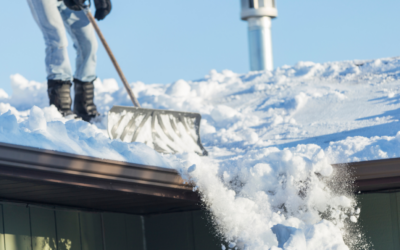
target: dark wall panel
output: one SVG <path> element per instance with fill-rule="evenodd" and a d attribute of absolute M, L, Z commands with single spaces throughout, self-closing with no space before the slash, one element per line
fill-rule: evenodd
<path fill-rule="evenodd" d="M 79 213 L 74 211 L 58 210 L 56 212 L 56 224 L 58 240 L 58 250 L 82 250 L 81 245 L 81 236 L 79 218 Z"/>
<path fill-rule="evenodd" d="M 105 239 L 106 249 L 108 250 L 113 249 L 124 250 L 128 250 L 127 243 L 127 236 L 126 231 L 125 218 L 124 214 L 108 213 L 104 213 L 103 215 L 105 234 Z"/>
<path fill-rule="evenodd" d="M 5 242 L 4 225 L 4 220 L 3 205 L 0 204 L 0 250 L 5 250 Z"/>
<path fill-rule="evenodd" d="M 193 214 L 193 221 L 195 240 L 195 250 L 201 250 L 205 249 L 210 250 L 221 250 L 221 239 L 218 235 L 213 225 L 210 217 L 208 213 L 203 211 L 194 211 Z"/>
<path fill-rule="evenodd" d="M 90 213 L 80 212 L 81 237 L 82 245 L 82 250 L 104 250 L 103 241 L 103 234 L 101 217 L 101 213 Z"/>
<path fill-rule="evenodd" d="M 53 250 L 57 249 L 57 239 L 55 217 L 55 211 L 51 209 L 41 208 L 35 207 L 31 207 L 30 209 L 32 241 L 33 250 L 47 250 L 49 249 Z"/>
<path fill-rule="evenodd" d="M 400 249 L 399 224 L 398 212 L 400 207 L 397 206 L 398 200 L 398 193 L 375 193 L 373 194 L 364 194 L 358 195 L 361 207 L 361 212 L 359 220 L 362 229 L 366 236 L 374 245 L 373 249 L 398 250 Z"/>
<path fill-rule="evenodd" d="M 134 215 L 113 213 L 88 212 L 50 206 L 31 206 L 24 204 L 5 202 L 0 204 L 0 250 L 133 250 L 220 250 L 222 242 L 217 235 L 213 226 L 208 218 L 208 214 L 202 211 L 186 212 L 163 214 L 144 217 Z M 144 218 L 144 225 L 141 219 Z"/>
<path fill-rule="evenodd" d="M 176 250 L 194 250 L 193 230 L 192 217 L 191 212 L 185 212 L 183 213 L 175 213 L 159 215 L 149 216 L 146 217 L 145 226 L 146 232 L 147 246 L 147 250 L 173 249 Z"/>
<path fill-rule="evenodd" d="M 141 216 L 131 215 L 125 215 L 126 228 L 127 236 L 127 241 L 128 249 L 131 250 L 145 250 L 144 243 L 144 238 L 142 222 Z"/>
<path fill-rule="evenodd" d="M 23 205 L 5 204 L 3 205 L 4 213 L 5 244 L 7 250 L 32 250 L 31 239 L 30 222 L 29 207 Z"/>
<path fill-rule="evenodd" d="M 208 219 L 208 215 L 202 211 L 197 211 L 193 212 L 187 212 L 166 214 L 151 216 L 147 216 L 145 221 L 147 246 L 147 250 L 157 250 L 161 249 L 166 250 L 220 250 L 222 242 L 217 235 L 213 225 Z"/>

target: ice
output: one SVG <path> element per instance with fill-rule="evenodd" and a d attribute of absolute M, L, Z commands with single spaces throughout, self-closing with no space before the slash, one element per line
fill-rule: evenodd
<path fill-rule="evenodd" d="M 228 70 L 220 72 L 212 70 L 203 78 L 195 81 L 181 80 L 166 85 L 137 82 L 130 84 L 141 105 L 147 108 L 179 110 L 202 113 L 201 139 L 209 154 L 206 158 L 189 152 L 173 155 L 161 155 L 142 143 L 127 143 L 120 140 L 109 140 L 106 128 L 107 120 L 119 117 L 107 117 L 107 112 L 114 105 L 132 106 L 124 88 L 118 86 L 114 79 L 95 80 L 96 105 L 104 116 L 91 124 L 82 121 L 63 118 L 54 106 L 48 107 L 46 84 L 28 80 L 18 74 L 11 76 L 12 93 L 6 93 L 0 89 L 0 142 L 23 145 L 97 157 L 177 169 L 184 179 L 193 183 L 211 214 L 215 225 L 227 244 L 222 249 L 363 249 L 368 249 L 368 241 L 363 239 L 363 233 L 357 226 L 360 210 L 347 175 L 332 168 L 330 164 L 388 158 L 400 157 L 400 58 L 383 58 L 375 60 L 320 63 L 300 62 L 293 66 L 283 66 L 271 72 L 253 72 L 238 74 Z"/>

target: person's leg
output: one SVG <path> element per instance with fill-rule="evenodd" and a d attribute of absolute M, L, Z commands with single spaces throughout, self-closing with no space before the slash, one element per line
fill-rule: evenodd
<path fill-rule="evenodd" d="M 73 114 L 71 108 L 72 100 L 70 94 L 70 90 L 72 77 L 72 73 L 67 52 L 67 46 L 68 44 L 65 30 L 62 18 L 58 9 L 59 2 L 56 0 L 27 0 L 34 18 L 42 32 L 45 41 L 46 49 L 46 55 L 45 59 L 48 83 L 48 93 L 50 105 L 55 105 L 57 108 L 64 116 Z"/>
<path fill-rule="evenodd" d="M 93 82 L 96 78 L 96 56 L 98 45 L 94 29 L 87 17 L 84 11 L 74 11 L 67 8 L 63 2 L 60 2 L 59 7 L 58 7 L 64 22 L 67 31 L 70 35 L 74 43 L 74 47 L 76 51 L 77 55 L 76 60 L 76 70 L 74 75 L 74 79 L 77 79 L 83 82 Z"/>
<path fill-rule="evenodd" d="M 34 18 L 42 32 L 45 41 L 46 49 L 46 55 L 45 59 L 47 75 L 47 80 L 57 80 L 68 81 L 72 80 L 72 73 L 67 51 L 68 42 L 67 40 L 66 33 L 62 18 L 58 9 L 58 0 L 27 0 Z"/>
<path fill-rule="evenodd" d="M 74 77 L 74 86 L 75 94 L 73 112 L 86 121 L 90 121 L 90 119 L 99 115 L 95 104 L 94 103 L 94 86 L 93 82 L 96 78 L 96 62 L 97 42 L 93 26 L 91 24 L 86 15 L 83 11 L 75 11 L 68 9 L 62 2 L 58 7 L 63 18 L 66 29 L 72 37 L 77 54 L 76 63 L 76 71 Z"/>

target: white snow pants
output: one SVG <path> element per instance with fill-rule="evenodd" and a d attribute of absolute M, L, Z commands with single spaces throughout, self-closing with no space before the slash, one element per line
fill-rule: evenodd
<path fill-rule="evenodd" d="M 98 45 L 93 27 L 83 11 L 75 11 L 68 9 L 62 1 L 54 0 L 27 0 L 34 18 L 43 34 L 46 46 L 46 56 L 45 61 L 48 80 L 71 80 L 74 78 L 84 82 L 90 82 L 96 79 L 96 53 Z M 67 51 L 67 47 L 68 43 L 66 35 L 66 30 L 73 40 L 73 44 L 77 54 L 76 61 L 76 70 L 73 76 Z"/>

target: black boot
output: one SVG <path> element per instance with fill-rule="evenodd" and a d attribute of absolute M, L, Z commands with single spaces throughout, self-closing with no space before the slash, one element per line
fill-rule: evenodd
<path fill-rule="evenodd" d="M 50 101 L 50 105 L 55 105 L 60 113 L 64 116 L 72 115 L 73 113 L 71 109 L 72 100 L 71 98 L 70 91 L 70 87 L 73 85 L 69 82 L 71 81 L 53 80 L 48 80 L 48 96 Z"/>
<path fill-rule="evenodd" d="M 80 117 L 85 121 L 89 122 L 91 119 L 96 117 L 100 115 L 97 111 L 96 105 L 94 103 L 94 86 L 93 82 L 83 82 L 79 80 L 75 79 L 74 80 L 74 89 L 75 91 L 74 106 L 73 110 L 75 114 L 79 117 Z"/>

